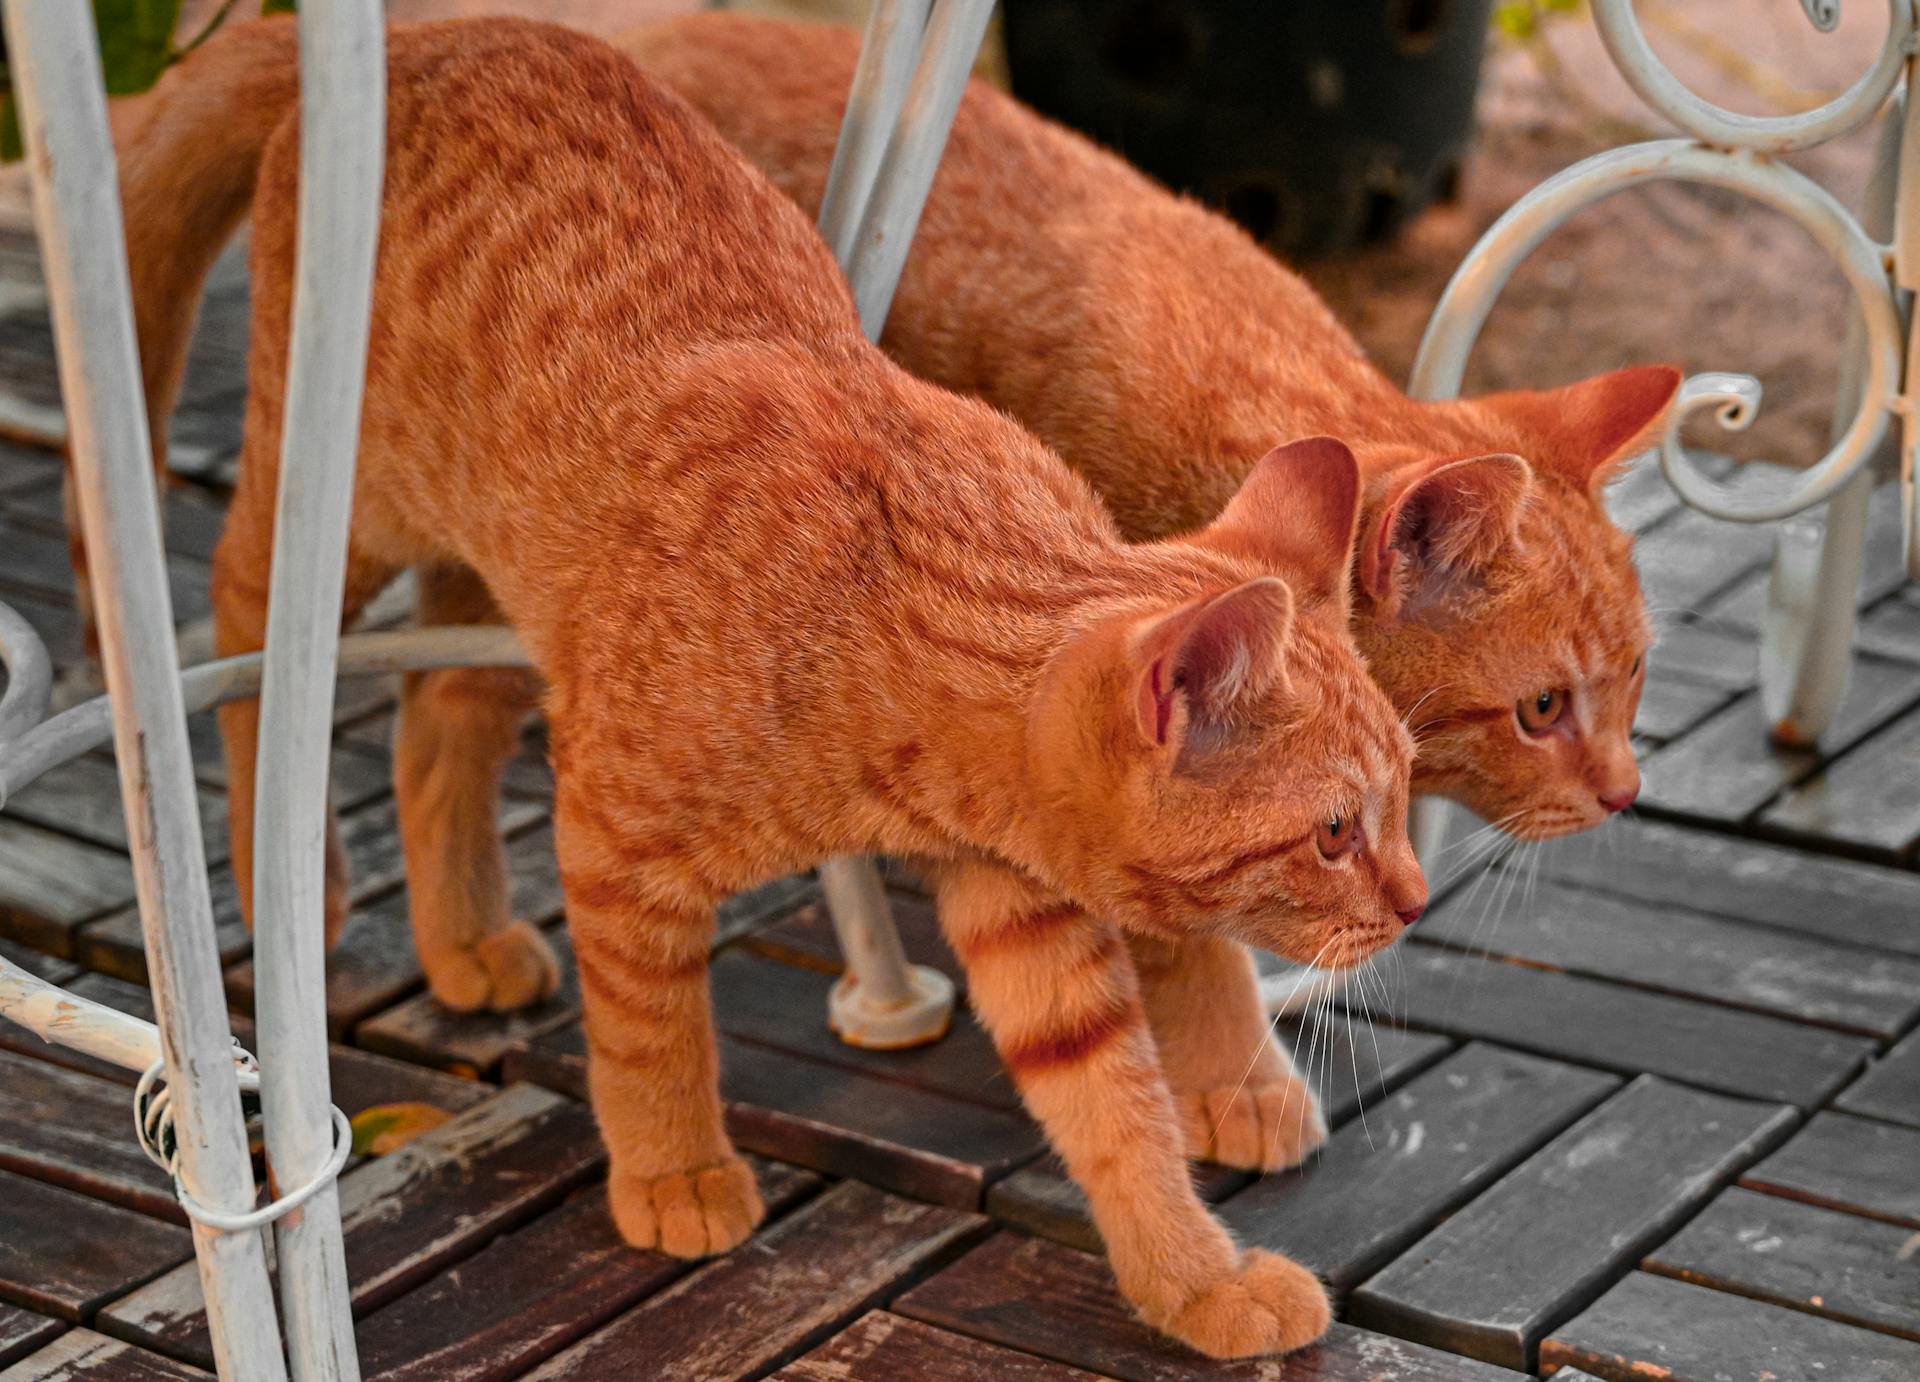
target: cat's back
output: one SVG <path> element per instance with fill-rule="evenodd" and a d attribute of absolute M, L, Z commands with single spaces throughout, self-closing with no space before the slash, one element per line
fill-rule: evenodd
<path fill-rule="evenodd" d="M 610 351 L 653 354 L 730 338 L 805 340 L 833 346 L 858 329 L 837 268 L 805 217 L 741 159 L 703 118 L 603 42 L 556 26 L 524 20 L 490 19 L 401 27 L 391 30 L 387 172 L 377 325 L 438 350 L 465 342 L 499 367 L 558 369 Z"/>

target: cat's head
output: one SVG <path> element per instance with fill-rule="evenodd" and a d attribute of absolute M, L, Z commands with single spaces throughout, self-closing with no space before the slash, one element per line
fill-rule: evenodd
<path fill-rule="evenodd" d="M 1647 367 L 1619 371 L 1555 390 L 1498 394 L 1432 408 L 1429 415 L 1448 453 L 1399 448 L 1403 455 L 1375 456 L 1355 558 L 1356 637 L 1380 683 L 1417 736 L 1415 790 L 1455 799 L 1518 837 L 1540 840 L 1592 828 L 1632 803 L 1641 785 L 1631 738 L 1652 632 L 1632 558 L 1632 540 L 1606 514 L 1603 488 L 1622 462 L 1641 452 L 1664 420 L 1682 380 L 1675 368 Z"/>
<path fill-rule="evenodd" d="M 1219 520 L 1189 537 L 1136 549 L 1146 570 L 1164 570 L 1176 598 L 1133 600 L 1082 631 L 1048 666 L 1030 715 L 1028 753 L 1050 872 L 1069 895 L 1122 924 L 1168 936 L 1194 931 L 1227 934 L 1302 962 L 1354 965 L 1390 941 L 1425 908 L 1426 886 L 1405 834 L 1412 741 L 1358 656 L 1350 634 L 1347 574 L 1361 496 L 1353 453 L 1336 441 L 1318 439 L 1281 448 L 1263 460 Z"/>

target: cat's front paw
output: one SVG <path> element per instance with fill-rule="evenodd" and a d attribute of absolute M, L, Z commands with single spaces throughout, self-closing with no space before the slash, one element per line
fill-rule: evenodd
<path fill-rule="evenodd" d="M 1148 1318 L 1150 1323 L 1201 1353 L 1220 1359 L 1289 1352 L 1321 1338 L 1331 1323 L 1331 1307 L 1324 1287 L 1310 1272 L 1288 1258 L 1252 1249 L 1243 1256 L 1233 1273 L 1163 1318 Z"/>
<path fill-rule="evenodd" d="M 1274 1171 L 1298 1165 L 1326 1142 L 1327 1130 L 1316 1096 L 1304 1082 L 1290 1075 L 1270 1081 L 1202 1091 L 1183 1092 L 1176 1095 L 1187 1157 L 1247 1170 Z"/>
<path fill-rule="evenodd" d="M 550 945 L 535 927 L 517 920 L 503 930 L 483 937 L 471 946 L 449 947 L 435 956 L 422 956 L 432 993 L 446 1007 L 457 1012 L 506 1012 L 525 1008 L 554 995 L 560 984 L 560 965 Z"/>
<path fill-rule="evenodd" d="M 766 1212 L 751 1169 L 737 1157 L 703 1169 L 648 1178 L 621 1175 L 616 1169 L 609 1182 L 610 1207 L 622 1238 L 635 1248 L 654 1249 L 679 1258 L 697 1258 L 726 1252 L 746 1239 L 763 1220 Z"/>

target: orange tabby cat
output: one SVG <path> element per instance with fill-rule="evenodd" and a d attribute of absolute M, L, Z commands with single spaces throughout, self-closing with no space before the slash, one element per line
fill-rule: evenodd
<path fill-rule="evenodd" d="M 1325 1329 L 1328 1303 L 1313 1276 L 1280 1256 L 1240 1251 L 1195 1197 L 1126 945 L 1103 917 L 1162 940 L 1221 936 L 1352 964 L 1387 942 L 1426 899 L 1403 829 L 1411 742 L 1350 643 L 1345 574 L 1360 504 L 1358 465 L 1339 442 L 1303 441 L 1262 460 L 1216 521 L 1187 538 L 1128 547 L 1084 484 L 1011 420 L 908 375 L 865 341 L 837 266 L 804 217 L 687 109 L 604 44 L 536 23 L 478 21 L 393 31 L 384 218 L 347 583 L 348 617 L 403 567 L 423 567 L 429 618 L 470 613 L 476 571 L 539 667 L 552 731 L 560 869 L 587 1008 L 591 1092 L 611 1154 L 611 1209 L 627 1240 L 689 1257 L 736 1245 L 763 1215 L 752 1177 L 723 1132 L 706 977 L 715 903 L 733 891 L 846 851 L 886 850 L 930 859 L 972 998 L 1024 1096 L 1088 1194 L 1122 1288 L 1150 1321 L 1215 1355 L 1291 1348 Z M 262 642 L 286 363 L 297 171 L 292 28 L 273 21 L 224 31 L 170 75 L 124 155 L 123 184 L 152 418 L 168 416 L 197 288 L 222 240 L 252 205 L 254 318 L 242 473 L 214 570 L 219 649 L 237 654 Z M 538 975 L 532 932 L 510 930 L 485 859 L 476 897 L 437 851 L 485 813 L 422 813 L 443 788 L 404 770 L 398 785 L 424 953 L 461 942 L 433 929 L 478 913 L 487 943 Z M 421 701 L 496 744 L 516 714 L 482 673 L 416 677 L 400 725 L 402 763 L 469 772 Z M 225 708 L 237 869 L 245 898 L 256 711 Z"/>
<path fill-rule="evenodd" d="M 1630 737 L 1650 633 L 1626 535 L 1609 521 L 1600 498 L 1604 480 L 1662 421 L 1681 379 L 1672 368 L 1629 369 L 1557 390 L 1434 404 L 1413 402 L 1379 372 L 1310 288 L 1225 219 L 1158 186 L 1114 156 L 978 81 L 967 91 L 888 321 L 883 346 L 916 374 L 988 401 L 1022 421 L 1092 482 L 1129 538 L 1186 532 L 1219 512 L 1258 458 L 1279 439 L 1327 432 L 1351 444 L 1365 474 L 1364 511 L 1352 575 L 1355 634 L 1372 672 L 1420 741 L 1413 790 L 1453 798 L 1524 839 L 1586 830 L 1632 802 L 1640 784 Z M 628 35 L 619 45 L 690 101 L 803 208 L 818 208 L 859 47 L 852 31 L 711 14 L 668 21 Z M 1266 1028 L 1250 959 L 1237 945 L 1219 941 L 1170 949 L 1135 943 L 1151 1015 L 1194 1154 L 1249 1168 L 1285 1165 L 1312 1146 L 1273 1136 L 1274 1126 L 1295 1126 L 1298 1090 L 1277 1050 L 1266 1046 L 1253 1079 L 1240 1079 Z"/>

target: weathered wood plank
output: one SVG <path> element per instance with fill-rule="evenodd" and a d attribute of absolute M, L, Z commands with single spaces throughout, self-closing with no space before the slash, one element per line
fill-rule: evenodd
<path fill-rule="evenodd" d="M 1401 1016 L 1414 1025 L 1492 1041 L 1625 1074 L 1654 1073 L 1712 1089 L 1811 1108 L 1823 1102 L 1860 1067 L 1873 1048 L 1870 1040 L 1757 1014 L 1427 946 L 1404 948 Z"/>
<path fill-rule="evenodd" d="M 331 1092 L 335 1103 L 350 1117 L 377 1105 L 412 1102 L 425 1103 L 450 1111 L 463 1111 L 497 1094 L 495 1087 L 345 1046 L 329 1046 Z M 129 1086 L 139 1075 L 47 1044 L 19 1029 L 0 1023 L 0 1046 Z M 85 974 L 69 984 L 71 992 L 150 1021 L 155 1018 L 151 995 L 147 989 L 101 974 Z M 247 1050 L 256 1047 L 254 1024 L 243 1016 L 230 1019 L 234 1036 Z"/>
<path fill-rule="evenodd" d="M 1743 1186 L 1920 1229 L 1920 1130 L 1829 1111 L 1816 1114 L 1796 1136 L 1741 1178 Z"/>
<path fill-rule="evenodd" d="M 1284 1357 L 1218 1363 L 1192 1352 L 1140 1322 L 1117 1291 L 1107 1264 L 1099 1257 L 1036 1239 L 1004 1232 L 892 1303 L 894 1312 L 953 1331 L 1087 1369 L 1128 1382 L 1310 1382 L 1321 1378 L 1348 1382 L 1517 1382 L 1521 1374 L 1337 1323 L 1319 1343 Z"/>
<path fill-rule="evenodd" d="M 366 1318 L 355 1329 L 363 1376 L 369 1382 L 498 1382 L 517 1377 L 621 1313 L 624 1309 L 695 1267 L 695 1263 L 631 1249 L 621 1240 L 606 1207 L 604 1183 L 579 1188 L 558 1207 L 452 1267 Z M 776 1163 L 758 1162 L 755 1169 L 771 1220 L 820 1187 L 818 1176 Z"/>
<path fill-rule="evenodd" d="M 560 967 L 561 983 L 553 996 L 537 1004 L 511 1013 L 456 1013 L 444 1007 L 430 993 L 422 992 L 357 1024 L 353 1038 L 360 1046 L 398 1058 L 470 1075 L 484 1075 L 497 1069 L 509 1050 L 578 1020 L 581 1010 L 579 979 L 569 935 L 563 926 L 550 926 L 545 933 Z"/>
<path fill-rule="evenodd" d="M 1220 1216 L 1243 1240 L 1301 1260 L 1341 1295 L 1620 1086 L 1613 1076 L 1475 1043 L 1441 1062 L 1357 1119 L 1336 1130 L 1321 1153 L 1304 1168 L 1265 1177 L 1224 1202 Z"/>
<path fill-rule="evenodd" d="M 500 1092 L 491 1084 L 483 1084 L 346 1046 L 327 1046 L 325 1055 L 335 1103 L 350 1116 L 380 1104 L 427 1104 L 452 1111 L 470 1108 Z M 154 994 L 127 981 L 92 972 L 70 983 L 71 992 L 148 1021 L 154 1021 Z M 101 1073 L 118 1083 L 133 1084 L 139 1071 L 127 1071 L 38 1042 L 38 1050 L 24 1054 L 49 1053 L 43 1058 L 88 1073 Z M 231 1017 L 233 1038 L 251 1051 L 256 1041 L 249 1017 Z M 6 1044 L 8 1029 L 0 1024 L 0 1044 Z"/>
<path fill-rule="evenodd" d="M 1099 1375 L 1000 1347 L 886 1312 L 878 1311 L 866 1315 L 836 1337 L 772 1375 L 772 1382 L 918 1382 L 977 1382 L 988 1377 L 998 1382 L 1098 1382 Z"/>
<path fill-rule="evenodd" d="M 1610 1382 L 1638 1382 L 1651 1377 L 1667 1382 L 1721 1382 L 1729 1378 L 1844 1378 L 1848 1382 L 1909 1382 L 1920 1373 L 1920 1345 L 1767 1304 L 1646 1273 L 1631 1273 L 1578 1317 L 1557 1328 L 1541 1349 L 1542 1364 L 1575 1364 Z"/>
<path fill-rule="evenodd" d="M 1023 1117 L 828 1067 L 786 1053 L 722 1038 L 722 1090 L 731 1134 L 738 1146 L 776 1159 L 855 1179 L 906 1195 L 964 1209 L 979 1208 L 987 1185 L 1041 1153 L 1045 1140 L 1036 1126 Z M 503 1071 L 508 1079 L 527 1080 L 585 1098 L 585 1038 L 577 1022 L 514 1050 Z"/>
<path fill-rule="evenodd" d="M 1699 724 L 1726 703 L 1729 695 L 1723 690 L 1671 677 L 1655 678 L 1650 676 L 1644 685 L 1634 724 L 1634 733 L 1663 742 L 1679 737 Z"/>
<path fill-rule="evenodd" d="M 1920 1030 L 1915 1030 L 1872 1063 L 1864 1074 L 1835 1098 L 1834 1106 L 1848 1112 L 1920 1128 Z"/>
<path fill-rule="evenodd" d="M 745 947 L 756 955 L 795 967 L 809 968 L 837 976 L 845 968 L 826 907 L 815 895 L 785 918 L 755 933 Z M 903 890 L 889 893 L 890 906 L 907 958 L 913 963 L 929 966 L 943 972 L 964 991 L 965 974 L 941 934 L 936 910 L 930 900 Z"/>
<path fill-rule="evenodd" d="M 7 1382 L 71 1382 L 81 1378 L 88 1382 L 212 1382 L 213 1374 L 89 1330 L 75 1328 L 0 1375 Z"/>
<path fill-rule="evenodd" d="M 957 1208 L 978 1209 L 988 1184 L 1041 1153 L 1044 1136 L 1026 1116 L 957 1101 L 932 1093 L 858 1076 L 765 1048 L 726 1040 L 722 1049 L 722 1093 L 728 1104 L 728 1128 L 740 1147 Z"/>
<path fill-rule="evenodd" d="M 1920 832 L 1920 747 L 1920 715 L 1909 713 L 1783 794 L 1758 820 L 1762 828 L 1790 839 L 1839 847 L 1868 858 L 1895 863 L 1911 860 Z M 1920 679 L 1920 670 L 1909 674 Z"/>
<path fill-rule="evenodd" d="M 1086 1196 L 1056 1154 L 1049 1153 L 993 1183 L 986 1192 L 985 1209 L 996 1221 L 1084 1252 L 1103 1254 L 1106 1248 L 1093 1222 Z M 1193 1163 L 1191 1169 L 1196 1190 L 1204 1201 L 1216 1203 L 1253 1182 L 1253 1173 L 1207 1163 Z"/>
<path fill-rule="evenodd" d="M 58 1187 L 0 1170 L 0 1301 L 73 1322 L 80 1322 L 103 1303 L 192 1258 L 192 1243 L 187 1231 L 142 1214 Z"/>
<path fill-rule="evenodd" d="M 1309 1043 L 1295 1024 L 1284 1024 L 1283 1035 L 1304 1066 L 1308 1050 L 1314 1051 L 1312 1079 L 1329 1127 L 1340 1128 L 1361 1108 L 1445 1056 L 1453 1047 L 1446 1038 L 1383 1026 L 1374 1035 L 1337 1019 L 1324 1026 L 1320 1040 Z M 1057 1158 L 1050 1154 L 991 1185 L 985 1206 L 996 1219 L 1069 1246 L 1096 1253 L 1104 1250 L 1084 1195 Z M 1250 1184 L 1252 1173 L 1196 1162 L 1192 1171 L 1203 1200 L 1220 1201 Z"/>
<path fill-rule="evenodd" d="M 424 978 L 412 939 L 407 892 L 404 887 L 356 906 L 327 960 L 326 1002 L 330 1037 L 345 1040 L 360 1022 L 402 1002 L 424 987 Z M 513 917 L 544 927 L 560 918 L 563 903 L 550 826 L 540 825 L 509 837 L 505 845 Z M 255 973 L 251 960 L 239 962 L 227 971 L 226 986 L 230 1001 L 239 1011 L 253 1012 Z"/>
<path fill-rule="evenodd" d="M 1717 595 L 1763 565 L 1769 558 L 1773 542 L 1771 531 L 1759 525 L 1728 524 L 1691 510 L 1683 510 L 1639 536 L 1634 547 L 1647 604 L 1664 612 L 1698 613 Z"/>
<path fill-rule="evenodd" d="M 1534 964 L 1884 1037 L 1902 1032 L 1920 1015 L 1920 959 L 1761 931 L 1720 917 L 1549 884 L 1503 906 L 1471 905 L 1450 898 L 1421 923 L 1414 941 L 1517 958 Z"/>
<path fill-rule="evenodd" d="M 1665 624 L 1649 660 L 1648 679 L 1679 678 L 1731 692 L 1745 691 L 1758 683 L 1758 641 L 1753 632 L 1700 621 Z"/>
<path fill-rule="evenodd" d="M 39 1349 L 64 1332 L 69 1327 L 63 1322 L 11 1306 L 0 1305 L 0 1367 L 4 1367 Z"/>
<path fill-rule="evenodd" d="M 754 1377 L 803 1351 L 879 1300 L 943 1263 L 987 1231 L 987 1221 L 977 1215 L 898 1199 L 851 1181 L 838 1186 L 760 1234 L 752 1248 L 717 1259 L 650 1298 L 530 1374 L 535 1379 L 591 1379 L 644 1376 L 662 1382 L 721 1382 Z"/>
<path fill-rule="evenodd" d="M 1643 766 L 1642 806 L 1669 813 L 1722 822 L 1743 822 L 1784 790 L 1812 775 L 1826 755 L 1840 753 L 1912 705 L 1920 688 L 1912 666 L 1864 656 L 1855 659 L 1849 694 L 1819 750 L 1777 748 L 1767 738 L 1769 728 L 1757 692 L 1746 694 L 1690 732 L 1650 757 Z"/>
<path fill-rule="evenodd" d="M 185 1225 L 186 1219 L 174 1199 L 170 1178 L 148 1159 L 133 1139 L 130 1096 L 124 1085 L 0 1051 L 0 1168 Z"/>
<path fill-rule="evenodd" d="M 1789 1132 L 1792 1110 L 1719 1097 L 1642 1076 L 1567 1130 L 1351 1294 L 1348 1315 L 1355 1322 L 1508 1366 L 1530 1369 L 1540 1338 L 1597 1296 L 1612 1279 L 1730 1178 Z"/>
<path fill-rule="evenodd" d="M 1843 1214 L 1771 1195 L 1731 1187 L 1640 1265 L 1646 1270 L 1920 1341 L 1920 1237 L 1907 1228 Z"/>
<path fill-rule="evenodd" d="M 356 1314 L 377 1308 L 501 1232 L 541 1212 L 594 1173 L 605 1159 L 590 1112 L 583 1106 L 529 1086 L 515 1086 L 387 1156 L 367 1162 L 341 1178 L 340 1189 L 347 1262 Z M 211 1351 L 197 1270 L 190 1266 L 169 1273 L 102 1310 L 96 1323 L 103 1331 L 200 1366 L 211 1366 Z"/>
<path fill-rule="evenodd" d="M 0 957 L 31 974 L 50 983 L 63 986 L 81 973 L 80 967 L 70 960 L 57 957 L 10 939 L 0 937 Z"/>
<path fill-rule="evenodd" d="M 729 1035 L 884 1079 L 1005 1110 L 1019 1108 L 1019 1097 L 1000 1063 L 989 1036 L 963 1007 L 955 1011 L 952 1029 L 937 1043 L 905 1051 L 877 1051 L 848 1046 L 832 1033 L 826 1021 L 828 995 L 834 976 L 736 951 L 719 955 L 711 971 L 716 1022 Z"/>
<path fill-rule="evenodd" d="M 108 849 L 124 852 L 129 848 L 117 769 L 110 759 L 85 754 L 41 777 L 6 802 L 6 814 Z M 196 792 L 203 837 L 211 858 L 224 858 L 228 846 L 224 796 L 202 788 Z"/>
<path fill-rule="evenodd" d="M 404 862 L 393 801 L 384 798 L 342 815 L 340 822 L 341 839 L 351 872 L 350 897 L 356 905 L 377 897 L 404 881 Z M 128 907 L 81 927 L 77 955 L 88 967 L 142 984 L 146 979 L 146 959 L 137 908 Z M 231 868 L 222 864 L 210 872 L 216 938 L 223 964 L 233 964 L 251 953 L 251 938 L 243 919 Z M 528 828 L 542 819 L 541 809 L 530 803 L 516 803 L 503 810 L 503 827 L 510 831 Z"/>
<path fill-rule="evenodd" d="M 1539 846 L 1542 875 L 1644 901 L 1670 904 L 1839 941 L 1920 956 L 1920 875 L 1660 823 L 1616 822 L 1603 831 Z"/>
<path fill-rule="evenodd" d="M 129 903 L 134 896 L 132 869 L 127 855 L 0 814 L 0 933 L 31 947 L 65 957 L 74 956 L 76 935 L 82 924 Z"/>

